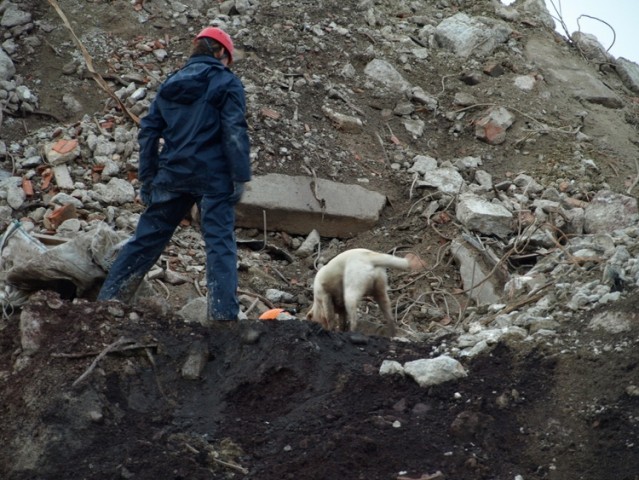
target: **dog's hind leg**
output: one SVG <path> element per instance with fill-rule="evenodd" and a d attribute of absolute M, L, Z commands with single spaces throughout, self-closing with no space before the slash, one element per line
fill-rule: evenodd
<path fill-rule="evenodd" d="M 392 337 L 396 335 L 396 323 L 392 314 L 391 303 L 387 291 L 387 281 L 385 276 L 376 281 L 374 287 L 373 297 L 380 309 L 387 327 L 387 334 Z"/>
<path fill-rule="evenodd" d="M 327 296 L 323 301 L 323 308 L 325 316 L 324 317 L 325 329 L 330 330 L 335 330 L 337 326 L 336 312 L 332 297 Z"/>
<path fill-rule="evenodd" d="M 358 306 L 359 302 L 365 293 L 358 290 L 355 286 L 351 286 L 346 291 L 344 297 L 344 306 L 346 321 L 346 327 L 344 330 L 356 331 L 358 324 Z"/>
<path fill-rule="evenodd" d="M 349 330 L 349 327 L 348 314 L 344 307 L 342 306 L 336 306 L 335 310 L 336 314 L 339 318 L 339 325 L 340 331 L 345 332 Z"/>
<path fill-rule="evenodd" d="M 313 307 L 313 319 L 322 325 L 325 330 L 334 330 L 336 326 L 336 315 L 335 308 L 332 297 L 323 291 L 319 292 L 316 292 Z"/>

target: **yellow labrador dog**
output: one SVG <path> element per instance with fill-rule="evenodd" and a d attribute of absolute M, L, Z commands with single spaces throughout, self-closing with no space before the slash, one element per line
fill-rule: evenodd
<path fill-rule="evenodd" d="M 313 287 L 314 297 L 313 304 L 305 318 L 320 323 L 325 329 L 332 330 L 339 326 L 342 331 L 355 330 L 358 322 L 357 311 L 359 303 L 364 296 L 372 296 L 381 310 L 390 335 L 395 335 L 395 321 L 391 312 L 391 305 L 387 290 L 387 280 L 386 267 L 405 270 L 422 270 L 425 266 L 423 262 L 417 255 L 409 253 L 403 258 L 362 248 L 354 248 L 341 253 L 331 260 L 319 270 L 315 277 Z"/>

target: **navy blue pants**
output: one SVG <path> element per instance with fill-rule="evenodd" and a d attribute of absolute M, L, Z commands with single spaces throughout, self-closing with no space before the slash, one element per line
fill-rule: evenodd
<path fill-rule="evenodd" d="M 125 243 L 112 266 L 98 296 L 98 300 L 116 299 L 126 303 L 131 301 L 144 276 L 156 262 L 171 238 L 176 228 L 194 204 L 198 204 L 201 220 L 201 229 L 206 251 L 206 275 L 208 291 L 208 317 L 212 320 L 236 320 L 239 312 L 239 303 L 237 297 L 238 278 L 237 271 L 237 247 L 234 234 L 235 210 L 229 194 L 199 196 L 181 192 L 170 192 L 155 187 L 151 193 L 151 203 L 141 215 L 134 236 Z"/>

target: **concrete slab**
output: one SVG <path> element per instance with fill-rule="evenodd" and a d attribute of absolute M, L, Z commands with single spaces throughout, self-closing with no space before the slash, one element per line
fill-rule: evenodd
<path fill-rule="evenodd" d="M 560 83 L 566 87 L 566 91 L 574 98 L 605 106 L 609 108 L 622 108 L 624 104 L 617 94 L 609 88 L 593 73 L 586 63 L 574 55 L 563 52 L 550 40 L 546 38 L 533 38 L 526 44 L 526 56 L 542 68 L 544 75 L 549 82 Z"/>
<path fill-rule="evenodd" d="M 619 57 L 616 62 L 617 71 L 620 77 L 626 86 L 628 88 L 635 93 L 639 93 L 639 65 L 636 63 L 626 59 L 622 57 Z"/>
<path fill-rule="evenodd" d="M 500 302 L 501 297 L 499 292 L 503 292 L 503 284 L 499 282 L 493 273 L 493 269 L 482 259 L 481 254 L 464 240 L 461 238 L 455 238 L 451 243 L 451 252 L 459 267 L 459 271 L 462 279 L 463 287 L 471 298 L 479 305 L 488 305 Z"/>
<path fill-rule="evenodd" d="M 316 185 L 313 177 L 276 174 L 269 174 L 262 176 L 256 176 L 247 185 L 245 193 L 241 201 L 236 207 L 236 223 L 237 227 L 263 229 L 266 219 L 266 229 L 270 231 L 284 231 L 288 233 L 306 235 L 315 229 L 323 236 L 329 237 L 348 238 L 374 227 L 379 220 L 379 216 L 386 203 L 386 196 L 366 189 L 359 185 L 345 184 L 317 178 Z"/>

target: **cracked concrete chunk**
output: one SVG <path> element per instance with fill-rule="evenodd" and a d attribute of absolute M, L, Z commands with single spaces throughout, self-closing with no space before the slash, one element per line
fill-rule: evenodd
<path fill-rule="evenodd" d="M 639 208 L 636 198 L 616 193 L 606 190 L 599 191 L 585 209 L 585 220 L 584 229 L 585 233 L 591 233 L 612 232 L 621 228 L 636 225 L 639 220 Z"/>
<path fill-rule="evenodd" d="M 617 72 L 627 88 L 631 90 L 635 93 L 639 93 L 639 65 L 636 63 L 622 57 L 616 60 L 616 66 Z"/>
<path fill-rule="evenodd" d="M 484 17 L 478 18 L 469 16 L 464 13 L 458 13 L 445 19 L 436 27 L 435 38 L 440 47 L 453 51 L 459 57 L 467 58 L 473 54 L 480 56 L 488 55 L 500 45 L 506 42 L 512 33 L 512 29 L 508 25 L 501 21 Z"/>
<path fill-rule="evenodd" d="M 280 174 L 269 174 L 255 177 L 248 184 L 242 200 L 236 207 L 236 226 L 246 228 L 264 228 L 265 222 L 267 230 L 275 230 L 298 234 L 307 234 L 315 228 L 322 236 L 346 238 L 370 229 L 377 223 L 380 214 L 386 203 L 386 196 L 357 185 L 346 184 L 303 176 L 291 176 Z"/>
<path fill-rule="evenodd" d="M 499 204 L 491 202 L 481 197 L 471 194 L 462 194 L 456 208 L 456 215 L 459 221 L 467 228 L 471 230 L 477 231 L 485 235 L 494 235 L 504 238 L 508 237 L 513 231 L 512 223 L 513 219 L 513 215 L 506 208 Z"/>
<path fill-rule="evenodd" d="M 498 303 L 500 300 L 499 292 L 503 291 L 503 287 L 491 273 L 494 267 L 485 263 L 478 252 L 460 238 L 455 238 L 451 244 L 451 252 L 455 260 L 459 266 L 459 271 L 462 281 L 464 290 L 468 291 L 468 295 L 479 305 L 488 305 Z"/>
<path fill-rule="evenodd" d="M 549 39 L 531 39 L 526 46 L 526 57 L 541 67 L 545 77 L 550 83 L 565 85 L 567 93 L 571 94 L 573 98 L 605 106 L 609 108 L 620 108 L 624 106 L 620 97 L 591 72 L 585 69 L 585 64 L 578 58 L 571 56 L 558 54 L 556 47 Z"/>

